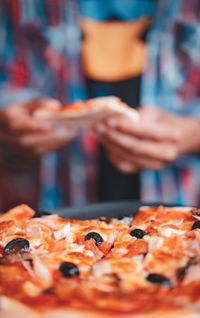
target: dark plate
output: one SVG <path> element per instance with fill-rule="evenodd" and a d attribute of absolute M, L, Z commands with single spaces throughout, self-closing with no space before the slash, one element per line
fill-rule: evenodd
<path fill-rule="evenodd" d="M 135 215 L 140 207 L 144 205 L 158 206 L 162 203 L 151 203 L 135 201 L 116 201 L 114 202 L 100 203 L 87 205 L 85 206 L 66 208 L 62 208 L 51 211 L 51 212 L 56 213 L 65 218 L 74 219 L 94 219 L 102 216 L 109 217 L 117 217 L 121 215 Z M 171 206 L 173 205 L 168 204 L 164 205 Z"/>

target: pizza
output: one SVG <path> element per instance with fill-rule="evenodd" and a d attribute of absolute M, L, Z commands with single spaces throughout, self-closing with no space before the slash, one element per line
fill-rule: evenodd
<path fill-rule="evenodd" d="M 200 307 L 200 209 L 188 207 L 176 207 L 172 208 L 160 206 L 140 208 L 136 215 L 124 216 L 114 218 L 102 217 L 91 220 L 66 219 L 50 213 L 35 211 L 26 205 L 21 205 L 12 209 L 0 217 L 0 318 L 18 318 L 23 316 L 27 318 L 115 318 L 186 317 L 198 317 L 198 311 Z"/>
<path fill-rule="evenodd" d="M 126 116 L 134 122 L 139 120 L 139 116 L 138 112 L 122 102 L 120 98 L 112 96 L 107 97 L 102 97 L 90 99 L 84 102 L 80 101 L 77 101 L 70 105 L 62 106 L 55 109 L 50 108 L 46 109 L 44 108 L 38 109 L 34 112 L 33 116 L 38 119 L 49 120 L 67 125 L 68 127 L 81 128 L 87 128 L 93 125 L 99 120 L 105 119 L 107 116 L 111 115 L 120 114 Z"/>

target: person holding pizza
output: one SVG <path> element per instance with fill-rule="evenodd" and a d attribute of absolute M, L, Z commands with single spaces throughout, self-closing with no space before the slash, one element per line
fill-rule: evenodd
<path fill-rule="evenodd" d="M 37 108 L 45 107 L 56 108 L 62 103 L 67 104 L 77 99 L 86 99 L 83 86 L 83 77 L 80 70 L 82 66 L 87 85 L 89 97 L 104 95 L 119 95 L 129 104 L 134 107 L 139 101 L 140 75 L 144 68 L 145 52 L 144 36 L 151 22 L 155 4 L 155 0 L 143 0 L 143 6 L 139 0 L 130 0 L 122 1 L 75 1 L 71 0 L 47 1 L 42 0 L 37 3 L 33 0 L 26 2 L 19 0 L 12 0 L 8 2 L 0 2 L 0 26 L 3 33 L 0 44 L 0 156 L 1 160 L 0 171 L 0 210 L 5 210 L 21 202 L 43 209 L 50 209 L 60 205 L 81 204 L 97 201 L 96 188 L 96 161 L 97 145 L 91 134 L 83 133 L 72 146 L 68 147 L 70 143 L 76 137 L 76 132 L 69 128 L 56 126 L 33 119 L 32 114 Z M 139 198 L 138 181 L 133 175 L 125 176 L 110 165 L 103 152 L 101 152 L 99 181 L 101 199 Z M 80 61 L 80 30 L 77 22 L 80 21 L 83 36 L 82 47 L 82 65 Z M 102 43 L 106 52 L 98 50 Z M 109 43 L 113 37 L 113 44 Z M 134 94 L 130 93 L 133 87 Z"/>
<path fill-rule="evenodd" d="M 200 166 L 199 152 L 200 148 L 200 123 L 199 119 L 200 113 L 200 43 L 199 30 L 200 22 L 199 17 L 200 7 L 198 2 L 185 0 L 169 1 L 159 0 L 157 6 L 155 20 L 148 39 L 148 56 L 147 67 L 143 77 L 141 106 L 138 110 L 140 114 L 140 123 L 134 125 L 126 118 L 111 118 L 97 127 L 97 131 L 106 150 L 109 160 L 123 173 L 141 171 L 141 199 L 147 201 L 160 201 L 168 203 L 190 205 L 197 205 L 200 201 L 200 184 L 199 180 Z"/>
<path fill-rule="evenodd" d="M 94 0 L 90 1 L 86 0 L 80 0 L 80 9 L 81 17 L 80 22 L 82 33 L 82 63 L 88 97 L 90 98 L 113 95 L 119 97 L 131 107 L 137 107 L 140 102 L 140 88 L 141 76 L 144 70 L 146 58 L 146 48 L 145 41 L 147 33 L 151 24 L 155 8 L 156 1 L 152 0 L 123 0 L 123 5 L 121 0 L 114 0 L 104 1 Z M 139 174 L 130 172 L 125 175 L 118 170 L 107 158 L 104 148 L 100 146 L 99 153 L 99 165 L 97 182 L 98 182 L 98 198 L 103 201 L 131 199 L 139 200 L 140 195 Z"/>

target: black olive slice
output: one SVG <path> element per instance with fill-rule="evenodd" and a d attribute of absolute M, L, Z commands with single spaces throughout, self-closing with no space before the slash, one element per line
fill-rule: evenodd
<path fill-rule="evenodd" d="M 200 228 L 200 221 L 197 221 L 193 224 L 192 229 L 193 230 L 199 228 Z"/>
<path fill-rule="evenodd" d="M 36 210 L 35 215 L 34 214 L 33 218 L 41 218 L 45 216 L 51 215 L 52 214 L 46 211 L 38 210 Z"/>
<path fill-rule="evenodd" d="M 146 278 L 148 281 L 154 284 L 159 284 L 164 285 L 170 287 L 171 285 L 170 281 L 164 276 L 160 274 L 152 273 L 153 274 L 149 274 Z"/>
<path fill-rule="evenodd" d="M 192 212 L 193 217 L 194 216 L 196 216 L 200 217 L 200 212 Z"/>
<path fill-rule="evenodd" d="M 90 240 L 91 238 L 95 240 L 95 245 L 97 245 L 104 242 L 104 241 L 102 237 L 99 233 L 95 232 L 89 232 L 85 237 L 84 241 L 85 240 Z"/>
<path fill-rule="evenodd" d="M 15 239 L 14 239 L 7 244 L 4 249 L 4 253 L 12 253 L 12 254 L 20 252 L 20 253 L 24 252 L 28 252 L 28 251 L 30 247 L 29 241 L 23 238 L 17 238 Z"/>
<path fill-rule="evenodd" d="M 79 270 L 77 266 L 73 263 L 69 262 L 64 262 L 60 265 L 59 270 L 62 272 L 63 276 L 69 278 L 73 276 L 73 275 L 77 275 L 78 277 L 79 273 Z"/>
<path fill-rule="evenodd" d="M 142 239 L 143 237 L 143 236 L 147 235 L 147 232 L 144 231 L 140 229 L 135 229 L 131 231 L 130 234 L 132 237 L 136 237 L 138 239 Z"/>

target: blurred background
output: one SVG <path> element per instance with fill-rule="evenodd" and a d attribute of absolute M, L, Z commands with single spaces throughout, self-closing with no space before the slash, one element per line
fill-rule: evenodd
<path fill-rule="evenodd" d="M 198 0 L 168 0 L 12 0 L 0 0 L 0 183 L 0 210 L 4 211 L 17 204 L 26 203 L 33 207 L 45 210 L 63 206 L 71 206 L 103 201 L 128 200 L 160 201 L 175 204 L 199 205 L 200 189 L 199 175 L 200 171 L 199 155 L 200 143 L 198 136 L 200 108 L 199 100 L 200 90 L 200 25 L 199 21 L 200 5 Z M 160 107 L 169 114 L 177 114 L 182 117 L 161 116 L 165 126 L 165 118 L 170 128 L 180 132 L 180 137 L 173 145 L 174 154 L 166 159 L 164 155 L 168 152 L 170 141 L 161 147 L 162 166 L 155 170 L 151 160 L 137 159 L 137 164 L 130 159 L 126 167 L 132 167 L 124 171 L 107 156 L 108 150 L 91 131 L 79 131 L 76 136 L 69 130 L 64 131 L 56 127 L 51 132 L 49 127 L 38 127 L 31 117 L 31 113 L 34 108 L 58 101 L 65 105 L 79 100 L 110 95 L 118 96 L 131 107 L 148 106 Z"/>

